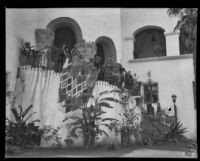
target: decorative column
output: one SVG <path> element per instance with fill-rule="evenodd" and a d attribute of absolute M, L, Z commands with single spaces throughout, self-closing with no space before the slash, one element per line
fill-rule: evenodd
<path fill-rule="evenodd" d="M 36 50 L 39 50 L 44 49 L 45 46 L 49 46 L 53 45 L 54 36 L 55 36 L 54 32 L 48 29 L 36 29 L 35 32 Z"/>
<path fill-rule="evenodd" d="M 55 69 L 55 62 L 49 62 L 50 59 L 51 61 L 51 57 L 48 61 L 48 52 L 49 48 L 53 45 L 54 37 L 55 36 L 54 32 L 48 29 L 36 29 L 35 32 L 36 49 L 37 50 L 41 51 L 40 52 L 38 55 L 39 61 L 39 67 L 43 68 L 41 69 L 53 68 Z M 58 69 L 60 69 L 60 66 L 56 65 L 58 66 Z"/>
<path fill-rule="evenodd" d="M 179 31 L 175 31 L 177 32 L 165 33 L 166 41 L 166 56 L 176 56 L 180 55 L 180 49 L 179 40 L 179 36 L 180 32 Z"/>

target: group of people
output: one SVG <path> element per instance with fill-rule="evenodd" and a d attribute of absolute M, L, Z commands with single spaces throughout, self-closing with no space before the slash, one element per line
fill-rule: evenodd
<path fill-rule="evenodd" d="M 42 69 L 46 69 L 53 70 L 58 73 L 62 72 L 62 68 L 65 61 L 65 56 L 62 49 L 54 47 L 44 47 L 44 49 L 40 50 L 36 50 L 27 45 L 28 46 L 23 46 L 23 48 L 21 49 L 19 61 L 20 61 L 20 65 L 24 66 L 25 65 L 29 65 L 32 67 L 36 68 L 41 67 Z"/>
<path fill-rule="evenodd" d="M 98 80 L 110 82 L 108 83 L 117 86 L 119 88 L 125 88 L 129 90 L 133 93 L 131 94 L 137 94 L 134 92 L 139 92 L 140 84 L 141 83 L 137 81 L 135 77 L 137 76 L 135 75 L 133 76 L 131 72 L 132 71 L 126 71 L 121 64 L 117 63 L 113 63 L 110 59 L 110 61 L 108 61 L 103 65 L 101 67 L 100 74 L 99 72 Z"/>
<path fill-rule="evenodd" d="M 54 46 L 48 47 L 44 47 L 44 49 L 39 51 L 34 50 L 30 45 L 30 44 L 23 46 L 20 56 L 20 61 L 21 65 L 30 65 L 33 67 L 41 67 L 42 69 L 46 69 L 53 70 L 56 72 L 61 73 L 63 69 L 63 66 L 67 58 L 69 58 L 69 61 L 72 61 L 72 54 L 71 54 L 69 49 L 59 48 L 58 48 Z M 124 88 L 128 89 L 133 92 L 137 91 L 138 88 L 139 90 L 139 84 L 133 76 L 130 71 L 126 71 L 121 64 L 117 63 L 113 63 L 112 60 L 108 60 L 105 64 L 102 65 L 101 57 L 97 55 L 95 55 L 94 60 L 94 66 L 98 69 L 100 69 L 97 80 L 106 81 L 113 85 L 114 85 L 120 88 Z"/>

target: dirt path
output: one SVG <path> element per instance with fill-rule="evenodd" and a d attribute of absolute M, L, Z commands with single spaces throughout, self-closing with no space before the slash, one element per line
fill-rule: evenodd
<path fill-rule="evenodd" d="M 37 149 L 33 150 L 29 149 L 26 150 L 22 153 L 15 155 L 7 155 L 6 158 L 11 158 L 9 157 L 16 158 L 48 158 L 46 157 L 55 158 L 78 157 L 129 157 L 142 158 L 146 157 L 161 158 L 187 158 L 189 157 L 185 156 L 185 151 L 187 147 L 187 145 L 159 145 L 155 146 L 150 146 L 152 147 L 146 146 L 137 146 L 123 147 L 119 147 L 115 150 L 111 151 L 112 150 L 107 150 L 104 148 L 100 148 L 92 150 L 87 150 L 82 148 L 76 149 Z"/>

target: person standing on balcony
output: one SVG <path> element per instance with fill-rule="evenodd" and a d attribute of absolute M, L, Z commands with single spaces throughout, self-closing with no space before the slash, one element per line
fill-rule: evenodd
<path fill-rule="evenodd" d="M 104 77 L 105 81 L 109 82 L 110 84 L 112 81 L 112 71 L 110 67 L 111 65 L 109 61 L 105 66 L 104 71 Z"/>
<path fill-rule="evenodd" d="M 47 69 L 48 61 L 48 51 L 49 53 L 48 49 L 49 51 L 48 46 L 45 46 L 43 50 L 41 50 L 39 54 L 40 54 L 40 62 L 39 67 L 41 67 L 43 69 Z"/>

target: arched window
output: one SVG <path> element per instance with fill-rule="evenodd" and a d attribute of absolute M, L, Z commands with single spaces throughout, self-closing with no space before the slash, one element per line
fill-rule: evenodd
<path fill-rule="evenodd" d="M 164 34 L 164 30 L 162 28 L 155 26 L 144 26 L 146 27 L 141 28 L 135 32 L 134 33 L 133 35 L 135 40 L 134 45 L 134 57 L 135 59 L 142 58 L 157 57 L 166 56 L 166 42 Z"/>
<path fill-rule="evenodd" d="M 100 36 L 102 37 L 97 38 L 95 42 L 97 47 L 97 55 L 101 57 L 102 59 L 102 64 L 106 63 L 106 61 L 112 60 L 112 62 L 116 62 L 117 60 L 116 50 L 113 40 L 111 38 L 104 36 Z"/>

